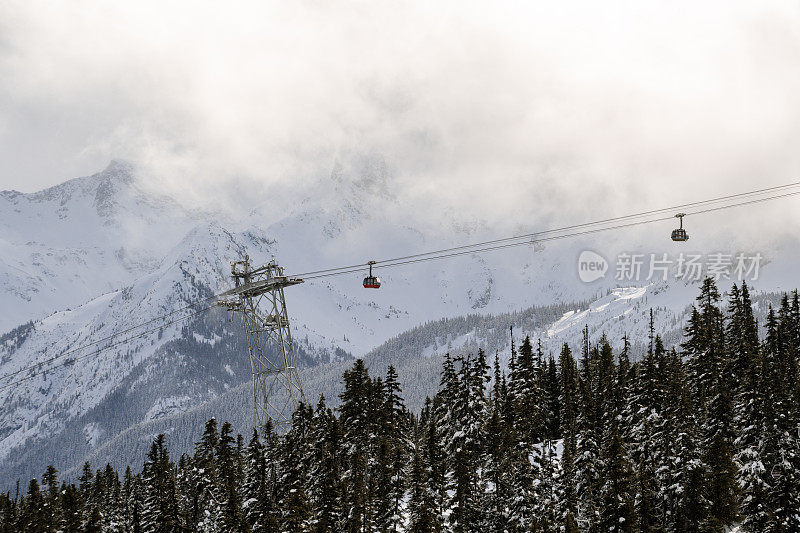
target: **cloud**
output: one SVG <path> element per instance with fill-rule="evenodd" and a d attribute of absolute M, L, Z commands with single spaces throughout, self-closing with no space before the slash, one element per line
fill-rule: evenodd
<path fill-rule="evenodd" d="M 349 154 L 378 153 L 386 159 L 402 201 L 417 207 L 458 209 L 491 221 L 519 224 L 532 220 L 588 219 L 791 181 L 800 167 L 800 109 L 795 102 L 800 90 L 800 9 L 792 2 L 550 3 L 512 2 L 235 2 L 223 7 L 217 2 L 10 2 L 0 9 L 0 187 L 32 190 L 101 168 L 112 158 L 129 158 L 147 167 L 153 185 L 185 194 L 201 202 L 221 197 L 233 181 L 257 196 L 277 187 L 303 188 L 331 172 L 335 160 Z"/>

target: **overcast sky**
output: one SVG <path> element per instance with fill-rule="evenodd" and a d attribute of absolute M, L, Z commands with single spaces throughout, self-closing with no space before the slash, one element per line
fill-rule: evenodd
<path fill-rule="evenodd" d="M 797 1 L 763 2 L 375 2 L 46 2 L 5 0 L 0 5 L 0 189 L 31 191 L 103 169 L 111 158 L 129 159 L 145 167 L 152 182 L 168 190 L 192 189 L 198 196 L 216 194 L 227 182 L 301 185 L 330 171 L 336 158 L 355 153 L 382 154 L 398 186 L 409 197 L 448 197 L 448 202 L 511 207 L 524 198 L 541 201 L 572 197 L 588 206 L 607 202 L 616 211 L 637 200 L 656 206 L 793 181 L 800 176 L 800 11 Z"/>

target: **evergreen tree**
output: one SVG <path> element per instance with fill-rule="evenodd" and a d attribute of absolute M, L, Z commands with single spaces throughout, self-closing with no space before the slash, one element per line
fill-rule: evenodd
<path fill-rule="evenodd" d="M 759 352 L 747 356 L 745 361 L 748 366 L 741 370 L 741 384 L 737 402 L 737 416 L 736 425 L 740 433 L 735 441 L 736 462 L 739 466 L 737 479 L 741 493 L 740 507 L 743 527 L 749 531 L 768 531 L 770 524 L 774 521 L 768 501 L 768 494 L 771 482 L 764 463 L 767 453 L 765 436 L 768 430 L 767 423 L 769 408 L 768 401 L 770 384 L 767 380 L 769 375 L 769 369 L 765 368 L 764 360 Z M 739 350 L 744 341 L 740 339 L 739 343 L 731 349 Z M 740 302 L 738 312 L 742 311 Z"/>
<path fill-rule="evenodd" d="M 560 438 L 561 414 L 561 406 L 560 402 L 561 394 L 561 384 L 555 359 L 550 355 L 548 359 L 544 382 L 543 392 L 544 398 L 543 402 L 546 407 L 545 424 L 545 430 L 547 438 L 554 440 Z"/>
<path fill-rule="evenodd" d="M 223 530 L 232 531 L 238 529 L 241 518 L 240 502 L 238 488 L 241 477 L 238 468 L 240 456 L 235 445 L 235 440 L 232 435 L 232 425 L 226 421 L 221 428 L 215 454 L 218 467 L 217 488 L 216 492 L 220 509 L 220 526 Z"/>
<path fill-rule="evenodd" d="M 408 532 L 413 533 L 432 533 L 440 531 L 436 515 L 436 511 L 433 507 L 434 495 L 430 489 L 429 481 L 430 475 L 427 469 L 419 446 L 415 446 L 412 457 L 412 463 L 409 484 L 409 525 Z"/>
<path fill-rule="evenodd" d="M 322 396 L 316 408 L 314 419 L 312 440 L 314 448 L 313 464 L 310 476 L 310 490 L 312 501 L 312 524 L 313 530 L 319 532 L 336 531 L 343 520 L 343 516 L 340 498 L 342 490 L 340 478 L 342 469 L 340 452 L 342 435 L 340 426 L 331 410 L 325 406 L 325 400 Z"/>
<path fill-rule="evenodd" d="M 118 473 L 108 462 L 103 473 L 103 485 L 101 491 L 101 512 L 103 519 L 103 530 L 109 533 L 120 533 L 124 532 L 125 526 L 123 515 L 122 491 Z"/>
<path fill-rule="evenodd" d="M 604 462 L 601 476 L 603 481 L 600 493 L 599 526 L 601 531 L 610 532 L 630 532 L 635 530 L 633 477 L 623 443 L 615 423 L 611 427 L 603 447 L 603 454 Z"/>
<path fill-rule="evenodd" d="M 562 471 L 559 487 L 559 515 L 567 528 L 570 516 L 573 522 L 578 511 L 578 500 L 576 484 L 575 462 L 578 428 L 578 374 L 577 367 L 569 346 L 565 343 L 560 354 L 559 361 L 561 372 L 561 404 L 562 408 L 561 427 L 561 434 L 563 438 Z"/>
<path fill-rule="evenodd" d="M 367 480 L 368 458 L 371 454 L 374 443 L 374 417 L 372 417 L 371 392 L 373 385 L 362 359 L 357 359 L 352 368 L 344 373 L 344 390 L 340 396 L 342 402 L 339 408 L 343 434 L 344 468 L 342 475 L 344 491 L 343 506 L 347 511 L 344 530 L 353 533 L 361 533 L 368 529 L 370 522 Z"/>
<path fill-rule="evenodd" d="M 442 530 L 445 520 L 445 513 L 448 495 L 446 482 L 447 476 L 447 464 L 444 443 L 445 435 L 447 431 L 446 427 L 440 425 L 443 408 L 439 407 L 443 399 L 437 394 L 433 400 L 427 399 L 420 417 L 420 452 L 422 456 L 425 478 L 425 491 L 429 496 L 434 531 Z"/>
<path fill-rule="evenodd" d="M 212 418 L 206 423 L 204 433 L 196 444 L 190 483 L 194 486 L 195 494 L 192 502 L 190 514 L 191 518 L 190 528 L 202 531 L 216 531 L 219 527 L 219 506 L 220 498 L 217 492 L 217 473 L 218 469 L 216 451 L 219 441 L 216 419 Z"/>
<path fill-rule="evenodd" d="M 177 496 L 174 475 L 174 466 L 169 457 L 165 442 L 165 434 L 160 434 L 155 439 L 147 456 L 142 475 L 144 493 L 141 522 L 143 533 L 170 533 L 179 530 L 177 506 Z"/>
<path fill-rule="evenodd" d="M 484 503 L 485 531 L 500 532 L 506 531 L 509 527 L 510 521 L 508 503 L 514 501 L 514 494 L 512 486 L 513 472 L 511 461 L 513 455 L 513 444 L 510 433 L 503 423 L 500 402 L 493 402 L 491 415 L 486 425 L 485 439 L 486 447 L 483 470 L 488 485 Z"/>
<path fill-rule="evenodd" d="M 475 356 L 445 357 L 439 391 L 426 402 L 418 418 L 405 407 L 397 372 L 390 366 L 384 379 L 372 379 L 361 359 L 343 374 L 342 406 L 333 412 L 322 397 L 315 408 L 300 404 L 285 435 L 276 435 L 270 423 L 246 443 L 226 421 L 218 432 L 216 420 L 209 420 L 192 456 L 184 453 L 176 466 L 170 460 L 164 435 L 155 438 L 139 475 L 127 468 L 122 480 L 111 464 L 95 471 L 85 462 L 75 485 L 59 482 L 57 469 L 49 466 L 40 480 L 31 479 L 24 494 L 0 493 L 0 531 L 93 531 L 139 533 L 155 531 L 332 532 L 584 532 L 723 532 L 740 521 L 742 530 L 768 533 L 800 531 L 800 353 L 800 300 L 797 293 L 783 295 L 778 308 L 767 312 L 763 342 L 760 338 L 747 285 L 732 288 L 723 314 L 714 280 L 705 280 L 687 325 L 681 354 L 667 347 L 656 330 L 653 310 L 643 359 L 632 363 L 627 334 L 618 358 L 605 335 L 593 346 L 585 328 L 579 367 L 566 344 L 557 362 L 526 336 L 517 352 L 513 339 L 507 379 L 496 353 L 490 389 L 489 368 L 482 350 Z"/>
<path fill-rule="evenodd" d="M 699 307 L 694 309 L 687 332 L 687 340 L 683 346 L 689 361 L 690 374 L 697 410 L 699 414 L 703 431 L 701 444 L 703 461 L 706 472 L 706 496 L 708 503 L 707 526 L 716 531 L 734 522 L 738 515 L 736 468 L 733 462 L 733 443 L 734 433 L 732 395 L 732 386 L 729 379 L 733 364 L 726 348 L 725 333 L 722 313 L 717 306 L 720 296 L 713 279 L 707 277 L 703 282 L 700 295 L 697 299 Z"/>
<path fill-rule="evenodd" d="M 50 531 L 55 530 L 60 522 L 60 517 L 61 511 L 59 503 L 59 494 L 58 471 L 54 466 L 50 465 L 47 468 L 42 478 L 43 488 L 47 488 L 44 496 L 43 511 L 45 530 Z"/>
<path fill-rule="evenodd" d="M 383 422 L 379 437 L 379 463 L 381 467 L 381 478 L 377 522 L 378 528 L 382 531 L 398 531 L 402 528 L 405 513 L 406 467 L 411 452 L 410 427 L 409 415 L 401 396 L 402 390 L 394 367 L 389 365 L 384 383 L 383 406 L 380 416 Z"/>
<path fill-rule="evenodd" d="M 44 502 L 38 482 L 35 478 L 30 480 L 27 493 L 22 501 L 20 519 L 21 530 L 33 532 L 37 533 L 45 531 Z"/>
<path fill-rule="evenodd" d="M 131 470 L 130 466 L 127 466 L 122 487 L 123 519 L 126 531 L 141 531 L 140 514 L 140 502 L 137 496 L 137 491 L 136 482 Z"/>
<path fill-rule="evenodd" d="M 599 353 L 596 347 L 590 347 L 589 342 L 588 330 L 584 330 L 583 351 L 579 373 L 579 384 L 580 400 L 577 421 L 578 433 L 576 447 L 575 467 L 576 494 L 578 502 L 578 512 L 576 517 L 579 523 L 589 531 L 596 531 L 599 518 L 599 491 L 601 463 L 600 459 L 598 405 L 602 403 L 600 395 L 598 364 Z"/>
<path fill-rule="evenodd" d="M 281 531 L 288 532 L 303 532 L 311 530 L 311 502 L 309 496 L 311 463 L 310 459 L 312 451 L 311 441 L 313 418 L 313 409 L 302 402 L 292 416 L 292 426 L 285 436 L 280 448 L 280 461 L 279 500 L 278 507 L 281 514 L 279 522 Z"/>
<path fill-rule="evenodd" d="M 560 477 L 560 464 L 557 457 L 555 444 L 552 440 L 548 439 L 544 441 L 541 457 L 541 462 L 535 489 L 536 500 L 535 515 L 537 519 L 539 530 L 543 533 L 555 533 L 560 531 L 559 526 L 560 522 L 558 514 L 558 485 Z"/>
<path fill-rule="evenodd" d="M 451 441 L 445 445 L 451 462 L 449 469 L 449 487 L 452 495 L 450 499 L 450 525 L 455 532 L 477 531 L 483 519 L 482 510 L 483 480 L 479 474 L 479 467 L 484 450 L 482 437 L 483 433 L 482 427 L 487 407 L 485 392 L 485 386 L 488 381 L 487 367 L 484 354 L 481 349 L 476 358 L 468 357 L 460 360 L 461 365 L 457 375 L 458 389 L 452 404 L 452 420 L 455 430 Z"/>
<path fill-rule="evenodd" d="M 98 507 L 93 507 L 90 514 L 85 523 L 83 530 L 86 533 L 102 533 L 104 530 L 104 522 L 103 517 Z"/>
<path fill-rule="evenodd" d="M 535 361 L 533 347 L 529 336 L 526 336 L 519 350 L 519 354 L 514 370 L 510 376 L 509 387 L 514 403 L 514 408 L 516 415 L 514 422 L 514 432 L 517 444 L 530 450 L 533 444 L 540 440 L 543 426 L 542 411 L 542 395 L 539 384 L 538 368 Z"/>
<path fill-rule="evenodd" d="M 643 533 L 654 533 L 663 530 L 658 519 L 657 503 L 658 499 L 657 490 L 653 472 L 647 464 L 640 462 L 637 473 L 636 480 L 637 485 L 635 506 L 638 530 Z"/>
<path fill-rule="evenodd" d="M 244 484 L 242 488 L 242 502 L 243 518 L 248 530 L 254 533 L 275 533 L 279 530 L 275 512 L 274 503 L 271 499 L 268 489 L 268 474 L 264 447 L 259 438 L 258 432 L 254 427 L 253 434 L 246 449 L 244 479 Z"/>
<path fill-rule="evenodd" d="M 72 484 L 67 485 L 62 485 L 61 494 L 61 507 L 62 511 L 61 520 L 61 530 L 67 532 L 77 532 L 82 530 L 83 526 L 83 502 L 79 490 Z"/>
<path fill-rule="evenodd" d="M 770 308 L 767 317 L 763 352 L 764 373 L 769 385 L 769 399 L 765 408 L 765 426 L 763 452 L 764 463 L 772 478 L 768 496 L 768 508 L 772 514 L 773 522 L 766 531 L 787 531 L 800 530 L 800 519 L 796 510 L 800 504 L 800 452 L 798 448 L 799 433 L 797 411 L 793 390 L 797 382 L 797 359 L 794 346 L 794 339 L 797 326 L 793 321 L 792 310 L 788 297 L 784 295 L 778 315 Z"/>
<path fill-rule="evenodd" d="M 8 492 L 4 493 L 0 493 L 0 533 L 14 533 L 14 528 L 18 519 L 17 514 L 17 504 L 11 498 Z"/>

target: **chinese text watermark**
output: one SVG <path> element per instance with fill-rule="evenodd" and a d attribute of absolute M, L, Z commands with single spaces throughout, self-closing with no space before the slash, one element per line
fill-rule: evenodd
<path fill-rule="evenodd" d="M 723 279 L 746 280 L 754 281 L 758 279 L 764 256 L 760 253 L 747 253 L 743 252 L 731 253 L 718 252 L 705 254 L 680 252 L 677 256 L 664 253 L 619 253 L 613 268 L 614 276 L 617 281 L 637 281 L 666 280 L 670 278 L 692 282 L 699 281 L 707 276 L 718 280 Z M 605 276 L 610 267 L 609 262 L 601 255 L 592 251 L 585 251 L 580 254 L 578 261 L 578 274 L 582 282 L 590 283 Z"/>

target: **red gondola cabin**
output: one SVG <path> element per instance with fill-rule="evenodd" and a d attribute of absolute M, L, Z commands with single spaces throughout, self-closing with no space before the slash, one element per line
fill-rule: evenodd
<path fill-rule="evenodd" d="M 371 276 L 369 276 L 363 279 L 363 288 L 380 288 L 381 284 L 380 278 Z"/>
<path fill-rule="evenodd" d="M 381 281 L 379 277 L 373 276 L 372 270 L 372 266 L 377 262 L 374 261 L 370 261 L 367 263 L 369 266 L 369 275 L 363 279 L 363 288 L 369 288 L 378 289 L 381 285 Z"/>

